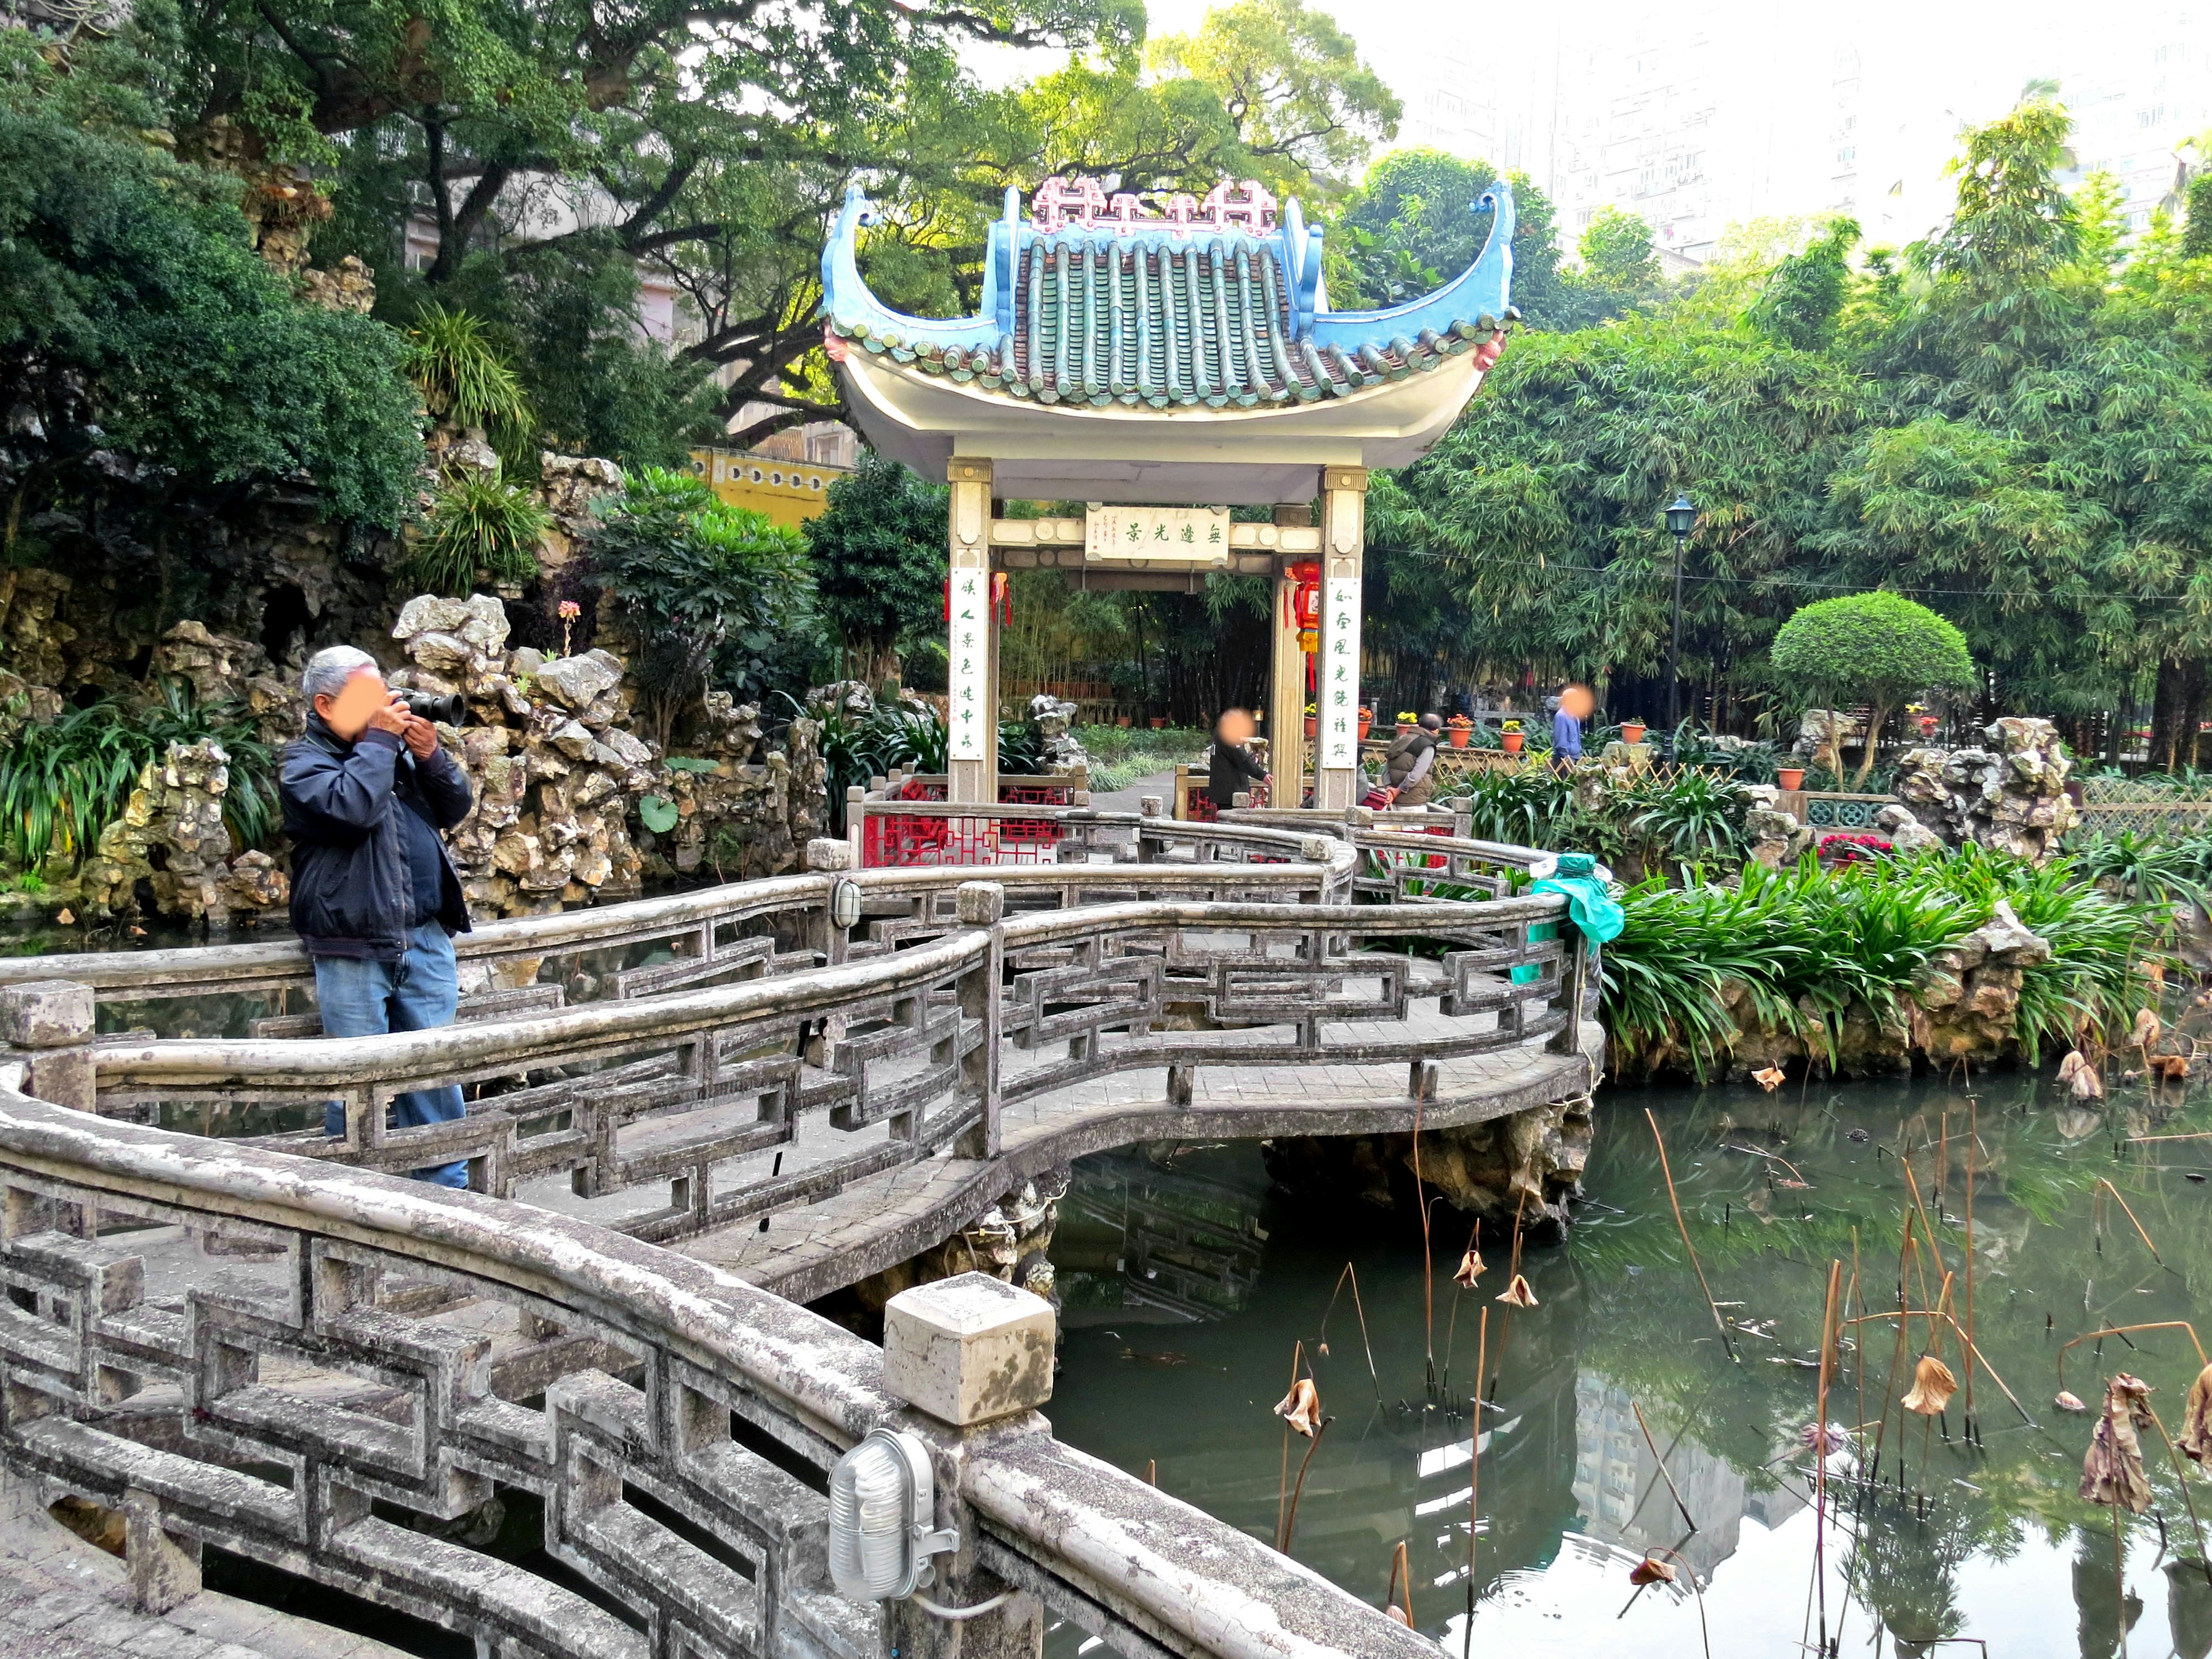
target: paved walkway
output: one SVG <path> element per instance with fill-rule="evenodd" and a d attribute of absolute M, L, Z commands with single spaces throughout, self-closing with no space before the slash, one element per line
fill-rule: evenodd
<path fill-rule="evenodd" d="M 163 1617 L 138 1614 L 125 1605 L 123 1560 L 82 1540 L 49 1516 L 33 1481 L 0 1473 L 0 1659 L 407 1659 L 400 1649 L 217 1593 L 202 1592 Z"/>

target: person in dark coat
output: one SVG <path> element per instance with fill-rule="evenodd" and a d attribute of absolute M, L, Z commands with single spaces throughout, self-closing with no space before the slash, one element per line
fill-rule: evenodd
<path fill-rule="evenodd" d="M 1250 793 L 1254 783 L 1264 783 L 1269 775 L 1262 764 L 1245 747 L 1256 732 L 1256 724 L 1248 712 L 1239 707 L 1225 710 L 1218 720 L 1209 770 L 1207 794 L 1218 811 L 1232 807 L 1237 793 Z"/>
<path fill-rule="evenodd" d="M 440 745 L 436 727 L 387 690 L 374 659 L 351 647 L 332 647 L 313 655 L 302 678 L 311 709 L 305 734 L 285 750 L 280 785 L 285 830 L 293 845 L 290 919 L 313 962 L 324 1036 L 350 1036 L 444 1027 L 456 1018 L 459 992 L 453 935 L 470 930 L 460 882 L 441 838 L 470 811 L 473 798 L 467 776 Z M 409 1127 L 459 1120 L 465 1109 L 458 1085 L 399 1094 L 393 1103 L 393 1126 Z M 465 1161 L 416 1170 L 416 1177 L 454 1188 L 468 1184 Z M 343 1106 L 333 1101 L 325 1110 L 325 1134 L 345 1134 Z"/>

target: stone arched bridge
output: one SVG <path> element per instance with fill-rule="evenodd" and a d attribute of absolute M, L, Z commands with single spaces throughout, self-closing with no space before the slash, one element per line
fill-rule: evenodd
<path fill-rule="evenodd" d="M 1133 1656 L 1413 1656 L 1434 1646 L 1255 1540 L 1058 1442 L 1033 1409 L 981 1424 L 939 1421 L 886 1388 L 883 1352 L 797 1304 L 932 1247 L 1048 1169 L 1136 1139 L 1403 1133 L 1587 1099 L 1601 1064 L 1587 957 L 1553 896 L 1511 896 L 1533 853 L 1452 836 L 1450 818 L 1271 813 L 1205 826 L 1071 807 L 959 808 L 1035 845 L 1042 823 L 1054 862 L 853 871 L 844 843 L 816 843 L 810 874 L 488 926 L 460 941 L 466 1000 L 456 1028 L 379 1038 L 319 1038 L 305 957 L 289 943 L 0 962 L 1 1454 L 11 1475 L 120 1516 L 137 1603 L 156 1613 L 192 1593 L 206 1544 L 471 1635 L 481 1654 L 652 1658 L 1035 1653 L 1049 1613 Z M 941 1523 L 961 1534 L 942 1595 L 959 1606 L 1017 1591 L 995 1613 L 963 1626 L 842 1601 L 826 1573 L 826 1468 L 880 1422 L 914 1425 L 937 1449 Z M 499 1493 L 537 1502 L 559 1579 L 470 1546 L 463 1521 Z M 393 1094 L 450 1080 L 474 1096 L 464 1122 L 401 1132 L 385 1123 Z M 461 1158 L 471 1193 L 432 1190 L 398 1173 Z M 322 1135 L 326 1101 L 344 1103 L 345 1136 Z"/>

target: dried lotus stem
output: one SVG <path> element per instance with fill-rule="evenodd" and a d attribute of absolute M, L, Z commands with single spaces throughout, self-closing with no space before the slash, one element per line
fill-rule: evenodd
<path fill-rule="evenodd" d="M 2185 1320 L 2168 1320 L 2105 1328 L 2079 1335 L 2062 1345 L 2057 1357 L 2058 1380 L 2062 1391 L 2065 1385 L 2063 1365 L 2065 1352 L 2080 1343 L 2113 1335 L 2124 1335 L 2158 1329 L 2181 1328 L 2189 1333 L 2201 1364 L 2212 1364 L 2191 1323 Z"/>
<path fill-rule="evenodd" d="M 2108 1179 L 2100 1177 L 2094 1186 L 2101 1188 L 2113 1199 L 2126 1215 L 2156 1263 L 2165 1266 L 2159 1252 L 2130 1206 Z"/>
<path fill-rule="evenodd" d="M 1741 1363 L 1724 1320 L 1720 1313 L 1687 1232 L 1662 1134 L 1652 1110 L 1646 1107 L 1646 1116 L 1656 1144 L 1663 1176 L 1680 1234 L 1709 1307 L 1709 1310 L 1725 1350 L 1733 1362 Z"/>

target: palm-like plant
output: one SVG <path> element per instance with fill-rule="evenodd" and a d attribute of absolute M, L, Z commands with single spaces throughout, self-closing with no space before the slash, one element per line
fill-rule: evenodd
<path fill-rule="evenodd" d="M 403 574 L 417 591 L 455 596 L 467 595 L 480 580 L 499 584 L 525 584 L 538 574 L 538 549 L 551 521 L 549 514 L 530 493 L 503 483 L 495 474 L 477 473 L 448 478 L 432 506 L 423 540 L 409 559 Z"/>
<path fill-rule="evenodd" d="M 407 332 L 401 368 L 422 397 L 426 409 L 436 422 L 461 428 L 479 428 L 495 437 L 529 428 L 535 416 L 519 378 L 493 343 L 482 321 L 466 312 L 433 304 L 426 307 Z"/>

